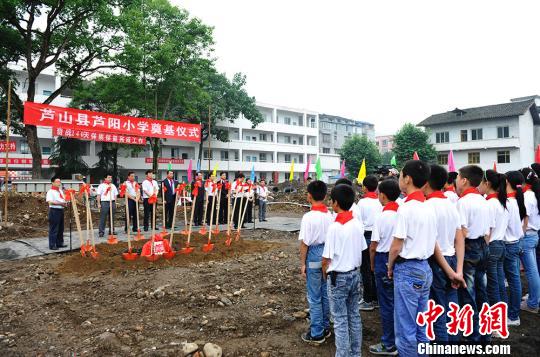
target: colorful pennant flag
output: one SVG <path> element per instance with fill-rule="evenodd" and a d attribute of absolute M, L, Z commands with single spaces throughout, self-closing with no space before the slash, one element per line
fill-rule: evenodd
<path fill-rule="evenodd" d="M 540 144 L 538 144 L 535 153 L 535 163 L 540 163 Z"/>
<path fill-rule="evenodd" d="M 497 171 L 496 160 L 495 162 L 494 160 L 493 169 L 496 173 Z"/>
<path fill-rule="evenodd" d="M 216 177 L 218 168 L 218 163 L 216 163 L 213 170 L 212 175 L 212 176 Z"/>
<path fill-rule="evenodd" d="M 172 170 L 172 165 L 171 161 L 169 161 L 168 166 L 168 170 Z"/>
<path fill-rule="evenodd" d="M 448 172 L 456 172 L 455 164 L 454 159 L 453 151 L 451 149 L 448 155 Z"/>
<path fill-rule="evenodd" d="M 294 177 L 294 158 L 291 163 L 290 172 L 289 181 L 293 181 Z"/>
<path fill-rule="evenodd" d="M 366 176 L 366 167 L 365 158 L 364 158 L 361 165 L 357 178 L 357 182 L 361 185 Z"/>
<path fill-rule="evenodd" d="M 420 160 L 418 155 L 416 151 L 415 151 L 413 155 L 413 160 Z"/>
<path fill-rule="evenodd" d="M 321 180 L 322 178 L 322 168 L 320 160 L 320 157 L 318 157 L 316 163 L 315 168 L 317 179 L 317 180 Z"/>
<path fill-rule="evenodd" d="M 345 160 L 342 160 L 342 162 L 340 170 L 340 177 L 345 177 L 345 168 L 346 170 L 345 164 Z"/>
<path fill-rule="evenodd" d="M 394 154 L 393 157 L 391 159 L 390 164 L 395 167 L 397 166 L 396 156 Z"/>
<path fill-rule="evenodd" d="M 187 171 L 187 176 L 188 182 L 192 182 L 192 160 L 190 159 Z"/>
<path fill-rule="evenodd" d="M 304 173 L 304 181 L 307 181 L 307 179 L 309 176 L 310 165 L 311 161 L 311 158 L 308 154 L 308 161 L 306 167 L 306 169 Z"/>
<path fill-rule="evenodd" d="M 200 164 L 201 165 L 199 158 L 197 161 L 196 170 L 198 172 L 200 172 L 201 168 Z"/>
<path fill-rule="evenodd" d="M 255 179 L 255 172 L 254 165 L 252 165 L 252 167 L 250 177 L 251 182 L 254 183 Z"/>

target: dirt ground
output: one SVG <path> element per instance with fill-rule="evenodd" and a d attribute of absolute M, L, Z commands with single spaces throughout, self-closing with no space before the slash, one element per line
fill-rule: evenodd
<path fill-rule="evenodd" d="M 118 256 L 126 246 L 97 246 L 101 256 L 98 262 L 80 256 L 78 252 L 43 258 L 33 258 L 20 261 L 0 263 L 0 356 L 48 356 L 81 355 L 92 356 L 117 355 L 182 356 L 181 343 L 185 341 L 199 343 L 212 342 L 221 346 L 225 356 L 330 356 L 334 353 L 333 338 L 318 348 L 304 344 L 298 336 L 308 328 L 306 317 L 305 281 L 298 275 L 297 234 L 258 230 L 244 233 L 243 239 L 228 248 L 223 245 L 223 236 L 217 237 L 215 250 L 207 254 L 200 252 L 200 246 L 206 242 L 196 235 L 192 244 L 197 247 L 194 253 L 152 263 L 143 261 L 125 262 Z M 514 356 L 535 356 L 540 342 L 537 326 L 539 317 L 523 312 L 521 316 L 521 326 L 511 329 L 509 341 Z M 380 335 L 378 310 L 371 312 L 362 312 L 364 355 L 369 355 L 367 347 L 376 342 Z"/>

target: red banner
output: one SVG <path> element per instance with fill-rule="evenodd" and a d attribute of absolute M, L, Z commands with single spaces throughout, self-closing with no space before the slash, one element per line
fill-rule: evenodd
<path fill-rule="evenodd" d="M 10 141 L 8 147 L 7 142 L 3 141 L 1 142 L 0 143 L 0 152 L 4 152 L 8 151 L 11 152 L 15 152 L 16 150 L 16 142 L 14 141 Z"/>
<path fill-rule="evenodd" d="M 21 164 L 26 164 L 31 165 L 32 163 L 32 159 L 30 158 L 9 158 L 8 160 L 8 164 L 16 164 L 14 165 Z M 41 161 L 42 165 L 50 165 L 50 160 L 48 159 L 42 159 Z M 6 159 L 4 158 L 0 158 L 0 163 L 1 165 L 5 165 L 6 161 Z"/>
<path fill-rule="evenodd" d="M 184 164 L 184 159 L 172 158 L 158 158 L 158 163 L 163 163 L 180 164 Z M 152 163 L 154 159 L 150 158 L 145 158 L 145 163 Z"/>
<path fill-rule="evenodd" d="M 103 142 L 108 142 L 124 144 L 141 145 L 146 145 L 146 138 L 126 135 L 116 134 L 100 133 L 89 131 L 58 128 L 53 128 L 53 136 L 59 136 L 84 140 L 89 140 Z"/>
<path fill-rule="evenodd" d="M 200 142 L 201 134 L 201 126 L 197 124 L 131 117 L 69 108 L 65 108 L 31 102 L 24 102 L 24 124 L 30 125 L 43 126 L 93 132 L 99 132 L 111 134 L 118 134 L 134 136 L 164 138 Z"/>

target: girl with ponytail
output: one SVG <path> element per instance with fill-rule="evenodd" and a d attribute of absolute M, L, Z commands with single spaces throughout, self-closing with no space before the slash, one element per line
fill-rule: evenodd
<path fill-rule="evenodd" d="M 509 218 L 508 225 L 505 235 L 505 250 L 504 267 L 505 275 L 509 285 L 508 318 L 508 326 L 519 326 L 520 322 L 519 315 L 520 311 L 521 297 L 520 265 L 519 256 L 521 252 L 521 239 L 523 236 L 523 220 L 526 216 L 526 212 L 522 187 L 524 183 L 524 176 L 518 171 L 511 171 L 506 173 L 506 189 L 508 198 L 507 207 Z"/>
<path fill-rule="evenodd" d="M 525 178 L 524 193 L 524 199 L 526 210 L 526 216 L 524 220 L 524 227 L 525 235 L 522 240 L 522 251 L 520 256 L 528 283 L 528 288 L 529 292 L 527 300 L 523 301 L 521 305 L 522 310 L 530 312 L 537 313 L 539 309 L 540 289 L 540 277 L 536 257 L 536 250 L 539 238 L 538 233 L 540 226 L 540 181 L 536 173 L 530 168 L 525 168 L 520 171 Z"/>
<path fill-rule="evenodd" d="M 489 221 L 490 233 L 485 237 L 488 243 L 489 253 L 486 272 L 487 274 L 487 291 L 489 304 L 492 305 L 502 301 L 508 301 L 505 285 L 504 265 L 505 251 L 505 236 L 509 220 L 509 213 L 507 209 L 506 176 L 493 170 L 486 170 L 478 191 L 486 196 L 487 204 L 489 208 Z"/>

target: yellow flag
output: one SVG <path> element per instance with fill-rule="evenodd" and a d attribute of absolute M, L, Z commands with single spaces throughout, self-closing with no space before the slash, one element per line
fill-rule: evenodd
<path fill-rule="evenodd" d="M 216 177 L 217 174 L 218 164 L 216 163 L 213 170 L 212 175 L 212 176 Z"/>
<path fill-rule="evenodd" d="M 363 184 L 362 183 L 366 176 L 366 168 L 365 159 L 363 159 L 359 172 L 357 178 L 357 180 L 359 184 Z"/>
<path fill-rule="evenodd" d="M 293 181 L 294 177 L 294 158 L 291 163 L 290 174 L 289 181 Z"/>

